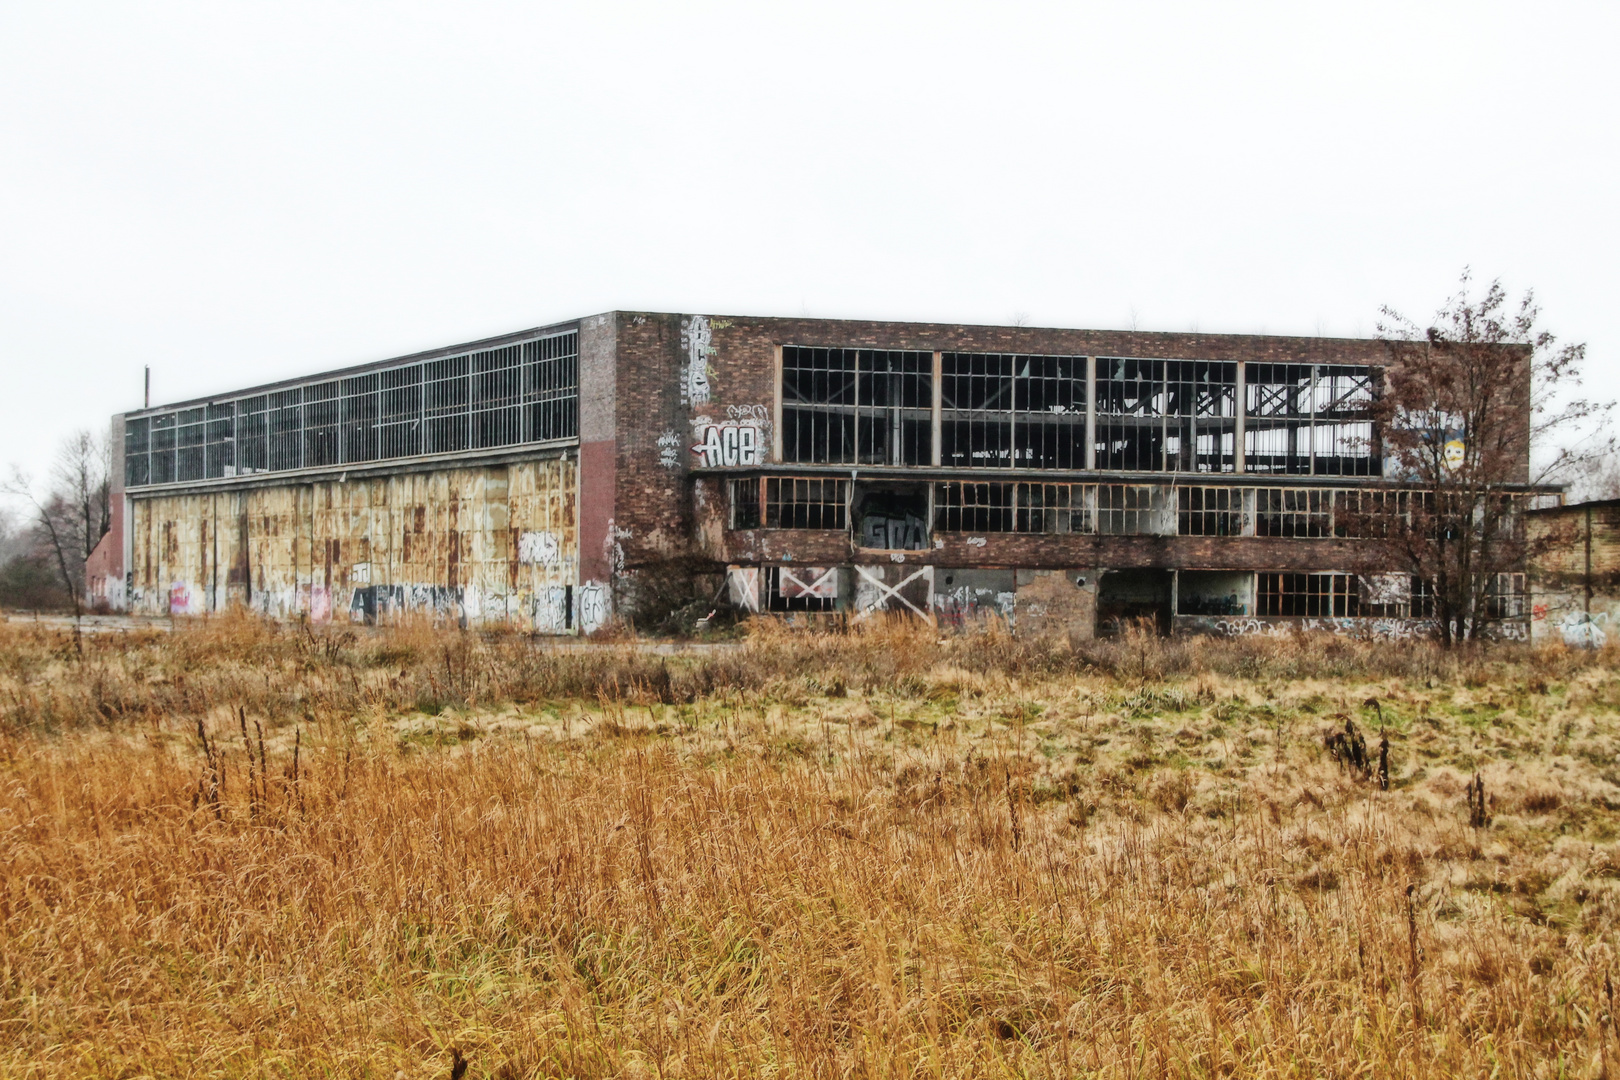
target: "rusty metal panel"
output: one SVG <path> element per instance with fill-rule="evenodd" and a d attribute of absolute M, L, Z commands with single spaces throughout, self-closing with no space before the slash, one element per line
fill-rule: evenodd
<path fill-rule="evenodd" d="M 569 625 L 569 603 L 579 570 L 576 462 L 554 459 L 485 468 L 452 469 L 346 482 L 329 482 L 135 499 L 132 509 L 131 608 L 147 614 L 195 615 L 241 605 L 271 617 L 370 622 L 416 611 L 468 623 L 509 623 L 559 633 Z"/>

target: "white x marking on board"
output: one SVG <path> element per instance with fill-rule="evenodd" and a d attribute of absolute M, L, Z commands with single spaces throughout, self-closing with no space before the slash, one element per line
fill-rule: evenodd
<path fill-rule="evenodd" d="M 824 588 L 831 578 L 835 578 L 836 568 L 821 569 L 818 575 L 807 581 L 801 578 L 790 567 L 782 566 L 780 573 L 779 591 L 787 596 L 789 583 L 797 585 L 801 591 L 800 595 L 812 597 L 823 597 L 827 595 Z M 805 567 L 806 571 L 819 568 Z M 835 584 L 831 592 L 836 595 Z"/>
<path fill-rule="evenodd" d="M 856 565 L 857 572 L 878 588 L 879 592 L 875 602 L 858 613 L 856 617 L 861 618 L 885 604 L 891 597 L 898 600 L 920 616 L 928 617 L 928 612 L 918 607 L 898 591 L 912 581 L 920 577 L 927 579 L 931 585 L 933 568 L 927 566 L 919 568 L 892 586 L 875 577 L 866 566 Z"/>

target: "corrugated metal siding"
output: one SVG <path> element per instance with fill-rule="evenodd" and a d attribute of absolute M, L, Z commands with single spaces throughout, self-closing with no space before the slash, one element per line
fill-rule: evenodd
<path fill-rule="evenodd" d="M 201 614 L 241 605 L 271 616 L 362 621 L 421 610 L 472 623 L 508 622 L 558 632 L 571 622 L 566 608 L 578 574 L 577 463 L 553 459 L 486 468 L 444 470 L 349 482 L 334 482 L 136 499 L 133 508 L 132 610 L 150 614 Z"/>

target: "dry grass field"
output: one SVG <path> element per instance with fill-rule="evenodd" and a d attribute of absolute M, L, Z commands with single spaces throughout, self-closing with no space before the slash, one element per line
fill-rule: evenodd
<path fill-rule="evenodd" d="M 469 1077 L 1599 1076 L 1620 1068 L 1620 1035 L 1610 994 L 1620 910 L 1620 655 L 1509 647 L 1458 653 L 1319 638 L 1265 643 L 1129 639 L 1078 652 L 989 632 L 944 638 L 917 623 L 811 635 L 761 624 L 733 651 L 661 658 L 627 647 L 565 652 L 519 636 L 281 627 L 238 618 L 155 633 L 71 635 L 0 624 L 0 1076 L 449 1076 L 459 1055 Z M 1387 789 L 1380 773 L 1380 730 L 1388 734 Z"/>

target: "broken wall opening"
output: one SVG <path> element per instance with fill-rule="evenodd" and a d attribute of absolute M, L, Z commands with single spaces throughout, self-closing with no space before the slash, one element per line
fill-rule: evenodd
<path fill-rule="evenodd" d="M 1098 584 L 1097 619 L 1099 637 L 1117 635 L 1133 622 L 1149 623 L 1160 635 L 1168 635 L 1170 630 L 1173 574 L 1167 570 L 1136 569 L 1105 572 Z"/>
<path fill-rule="evenodd" d="M 926 550 L 930 545 L 929 510 L 929 490 L 926 484 L 863 484 L 855 484 L 853 514 L 856 525 L 856 542 L 861 547 L 895 551 Z"/>
<path fill-rule="evenodd" d="M 1180 572 L 1177 587 L 1177 615 L 1246 616 L 1253 613 L 1254 574 L 1245 571 L 1185 570 Z"/>

